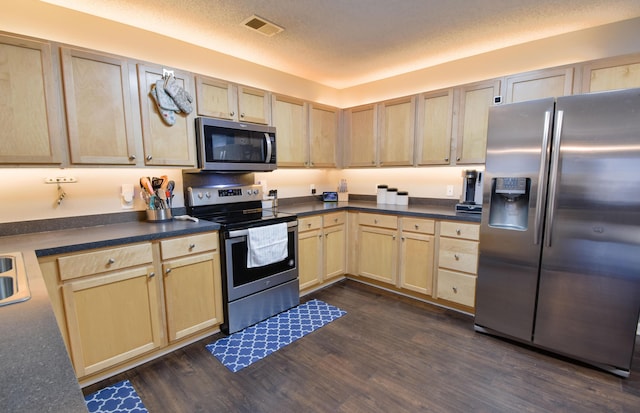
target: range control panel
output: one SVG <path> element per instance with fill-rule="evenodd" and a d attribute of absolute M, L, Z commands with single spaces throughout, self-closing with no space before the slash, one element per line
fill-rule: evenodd
<path fill-rule="evenodd" d="M 197 206 L 201 206 L 234 203 L 253 201 L 258 201 L 262 200 L 262 185 L 253 185 L 231 186 L 226 185 L 224 186 L 196 187 L 187 187 L 187 198 L 188 205 L 193 207 Z"/>

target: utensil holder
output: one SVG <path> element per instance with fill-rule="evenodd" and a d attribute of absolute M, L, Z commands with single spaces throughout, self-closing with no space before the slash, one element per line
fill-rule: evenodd
<path fill-rule="evenodd" d="M 171 209 L 147 209 L 146 211 L 147 217 L 147 221 L 152 222 L 164 222 L 173 220 L 172 219 Z"/>

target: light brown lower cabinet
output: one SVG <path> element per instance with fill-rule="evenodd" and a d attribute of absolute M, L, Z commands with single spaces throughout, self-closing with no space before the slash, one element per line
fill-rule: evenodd
<path fill-rule="evenodd" d="M 300 218 L 298 228 L 299 272 L 300 291 L 304 291 L 330 280 L 344 275 L 346 271 L 346 211 Z"/>
<path fill-rule="evenodd" d="M 440 232 L 438 258 L 437 287 L 437 298 L 453 302 L 471 308 L 475 306 L 475 290 L 477 274 L 479 239 L 479 225 L 466 223 L 443 221 L 440 225 Z"/>
<path fill-rule="evenodd" d="M 153 354 L 170 346 L 179 347 L 181 342 L 213 330 L 223 321 L 220 263 L 217 232 L 213 232 L 93 250 L 85 252 L 40 258 L 40 266 L 49 292 L 56 317 L 79 379 L 106 373 L 111 369 L 123 368 L 143 356 L 153 359 Z"/>

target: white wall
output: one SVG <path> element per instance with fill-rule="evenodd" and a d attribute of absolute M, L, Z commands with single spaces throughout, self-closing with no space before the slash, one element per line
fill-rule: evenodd
<path fill-rule="evenodd" d="M 346 107 L 525 71 L 640 51 L 640 18 L 517 46 L 371 83 L 342 90 L 337 90 L 262 66 L 124 25 L 58 7 L 35 0 L 0 0 L 0 31 L 36 37 L 89 48 L 157 63 L 339 107 Z M 97 214 L 122 211 L 119 196 L 121 183 L 137 184 L 140 176 L 169 175 L 178 185 L 175 206 L 183 206 L 180 169 L 128 168 L 70 168 L 65 170 L 38 168 L 0 168 L 3 191 L 0 197 L 0 222 L 6 222 Z M 426 168 L 359 169 L 355 170 L 281 170 L 268 174 L 256 174 L 256 180 L 266 179 L 268 188 L 277 188 L 283 198 L 309 195 L 309 184 L 315 184 L 318 192 L 334 189 L 341 178 L 347 179 L 351 193 L 374 194 L 376 185 L 383 183 L 410 191 L 410 196 L 445 198 L 446 185 L 455 185 L 454 199 L 460 196 L 462 177 L 460 167 L 433 167 Z M 79 183 L 64 185 L 68 196 L 60 207 L 54 207 L 56 187 L 43 184 L 44 177 L 61 173 L 75 175 Z M 137 200 L 136 209 L 144 209 L 143 205 Z"/>

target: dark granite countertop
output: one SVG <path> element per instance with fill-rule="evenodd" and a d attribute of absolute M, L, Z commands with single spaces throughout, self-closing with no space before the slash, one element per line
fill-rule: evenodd
<path fill-rule="evenodd" d="M 45 284 L 36 257 L 150 240 L 193 233 L 217 230 L 220 226 L 210 222 L 172 221 L 164 223 L 152 223 L 141 221 L 130 222 L 0 237 L 0 254 L 5 253 L 21 252 L 24 258 L 31 295 L 28 301 L 0 307 L 0 358 L 3 370 L 0 376 L 0 405 L 3 412 L 87 412 L 83 396 L 55 319 Z"/>
<path fill-rule="evenodd" d="M 299 216 L 311 215 L 342 210 L 363 212 L 382 213 L 404 216 L 411 216 L 444 220 L 452 220 L 479 223 L 481 218 L 481 214 L 456 213 L 454 207 L 445 205 L 437 205 L 421 204 L 405 206 L 382 204 L 378 204 L 375 202 L 357 200 L 346 202 L 327 202 L 315 201 L 282 205 L 278 207 L 279 212 L 293 213 Z"/>

